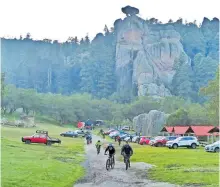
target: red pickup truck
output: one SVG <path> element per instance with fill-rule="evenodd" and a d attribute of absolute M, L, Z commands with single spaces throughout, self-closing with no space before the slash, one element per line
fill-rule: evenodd
<path fill-rule="evenodd" d="M 48 131 L 38 130 L 37 130 L 35 134 L 31 136 L 26 136 L 22 137 L 22 142 L 25 142 L 26 144 L 35 143 L 40 143 L 44 144 L 49 145 L 56 143 L 61 143 L 61 140 L 60 140 L 56 138 L 52 138 L 48 136 Z"/>

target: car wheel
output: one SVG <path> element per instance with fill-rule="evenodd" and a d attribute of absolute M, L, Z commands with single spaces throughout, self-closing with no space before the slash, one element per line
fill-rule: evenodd
<path fill-rule="evenodd" d="M 171 149 L 171 147 L 167 147 L 170 149 Z"/>
<path fill-rule="evenodd" d="M 143 142 L 143 145 L 146 145 L 146 142 Z"/>
<path fill-rule="evenodd" d="M 46 145 L 48 146 L 52 146 L 50 145 L 52 144 L 49 140 Z"/>
<path fill-rule="evenodd" d="M 191 148 L 195 149 L 196 148 L 196 144 L 194 142 L 191 146 Z"/>
<path fill-rule="evenodd" d="M 217 146 L 214 150 L 214 152 L 219 152 L 219 148 Z"/>
<path fill-rule="evenodd" d="M 173 144 L 172 148 L 177 149 L 178 147 L 178 145 L 177 144 Z"/>
<path fill-rule="evenodd" d="M 30 144 L 32 142 L 30 140 L 26 140 L 25 143 L 26 144 Z"/>

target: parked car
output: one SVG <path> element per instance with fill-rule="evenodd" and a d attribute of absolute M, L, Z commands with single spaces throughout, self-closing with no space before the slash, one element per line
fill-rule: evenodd
<path fill-rule="evenodd" d="M 79 135 L 77 136 L 84 137 L 85 137 L 85 132 L 82 130 L 75 130 L 77 131 L 73 131 Z"/>
<path fill-rule="evenodd" d="M 148 145 L 150 141 L 150 138 L 148 137 L 142 137 L 140 140 L 140 145 Z"/>
<path fill-rule="evenodd" d="M 168 148 L 172 148 L 177 149 L 179 147 L 185 147 L 190 148 L 190 147 L 194 149 L 198 146 L 199 146 L 199 143 L 197 138 L 193 136 L 182 136 L 184 137 L 179 137 L 172 141 L 167 141 L 166 145 Z"/>
<path fill-rule="evenodd" d="M 120 140 L 123 140 L 130 135 L 124 133 L 122 134 L 121 134 L 118 136 L 122 139 Z"/>
<path fill-rule="evenodd" d="M 110 129 L 112 130 L 107 130 L 109 131 L 103 133 L 106 135 L 108 135 L 112 132 L 117 131 L 114 129 Z"/>
<path fill-rule="evenodd" d="M 156 136 L 158 137 L 151 138 L 151 139 L 149 143 L 150 145 L 154 145 L 156 141 L 157 143 L 157 140 L 160 140 L 165 138 L 165 136 Z"/>
<path fill-rule="evenodd" d="M 147 136 L 140 136 L 140 137 L 135 135 L 132 139 L 132 142 L 139 143 L 141 138 L 145 137 Z M 139 140 L 139 138 L 140 138 L 140 139 Z"/>
<path fill-rule="evenodd" d="M 205 147 L 205 151 L 208 152 L 219 152 L 220 145 L 220 141 L 216 141 L 218 142 L 214 142 L 213 144 L 206 145 Z"/>
<path fill-rule="evenodd" d="M 78 137 L 78 133 L 77 133 L 73 131 L 69 131 L 61 133 L 60 132 L 60 136 L 67 137 L 76 137 L 74 138 Z"/>
<path fill-rule="evenodd" d="M 166 146 L 167 141 L 171 141 L 176 139 L 178 137 L 176 136 L 166 136 L 168 137 L 163 137 L 155 139 L 152 143 L 151 146 L 159 147 Z"/>
<path fill-rule="evenodd" d="M 130 127 L 128 126 L 123 126 L 122 129 L 123 130 L 129 131 L 130 129 Z"/>
<path fill-rule="evenodd" d="M 114 138 L 116 138 L 114 137 L 119 135 L 121 134 L 117 131 L 113 131 L 115 132 L 111 132 L 109 135 L 109 137 L 113 139 Z"/>
<path fill-rule="evenodd" d="M 137 141 L 139 137 L 140 136 L 135 136 L 132 138 L 132 142 L 137 143 L 139 143 Z"/>
<path fill-rule="evenodd" d="M 135 135 L 131 134 L 127 134 L 126 137 L 125 136 L 123 140 L 126 141 L 132 142 L 132 140 Z"/>
<path fill-rule="evenodd" d="M 48 131 L 41 130 L 37 130 L 35 134 L 30 136 L 26 136 L 22 137 L 22 142 L 25 142 L 26 144 L 35 143 L 40 143 L 44 144 L 49 145 L 56 143 L 61 143 L 61 140 L 60 140 L 56 138 L 52 138 L 48 136 Z"/>

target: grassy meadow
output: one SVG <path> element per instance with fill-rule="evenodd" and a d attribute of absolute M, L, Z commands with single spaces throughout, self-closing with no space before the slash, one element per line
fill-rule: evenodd
<path fill-rule="evenodd" d="M 71 130 L 70 128 L 52 125 L 48 123 L 37 123 L 37 127 L 33 128 L 23 128 L 1 127 L 1 151 L 2 155 L 1 159 L 2 179 L 1 177 L 2 187 L 39 187 L 37 186 L 46 187 L 72 187 L 74 183 L 79 179 L 84 176 L 85 171 L 81 164 L 84 159 L 84 139 L 80 138 L 74 138 L 60 137 L 59 134 L 64 131 Z M 56 138 L 60 138 L 62 142 L 60 145 L 54 144 L 51 146 L 47 146 L 43 144 L 32 144 L 28 145 L 21 142 L 21 137 L 34 134 L 37 129 L 41 129 L 48 130 L 50 136 Z M 45 119 L 41 119 L 42 121 Z"/>
<path fill-rule="evenodd" d="M 147 177 L 154 180 L 158 181 L 162 181 L 169 182 L 174 184 L 187 185 L 206 186 L 215 187 L 219 186 L 219 154 L 215 153 L 209 153 L 205 152 L 203 147 L 196 149 L 179 148 L 175 150 L 173 149 L 169 149 L 165 147 L 160 148 L 148 146 L 143 146 L 135 144 L 132 144 L 134 149 L 134 154 L 131 159 L 131 161 L 136 162 L 144 162 L 157 166 L 150 169 L 147 173 Z"/>

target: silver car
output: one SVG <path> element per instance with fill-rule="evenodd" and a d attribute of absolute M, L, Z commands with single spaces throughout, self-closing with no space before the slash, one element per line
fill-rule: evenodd
<path fill-rule="evenodd" d="M 220 141 L 218 141 L 212 144 L 206 145 L 205 147 L 205 151 L 208 152 L 219 152 L 220 142 Z"/>

